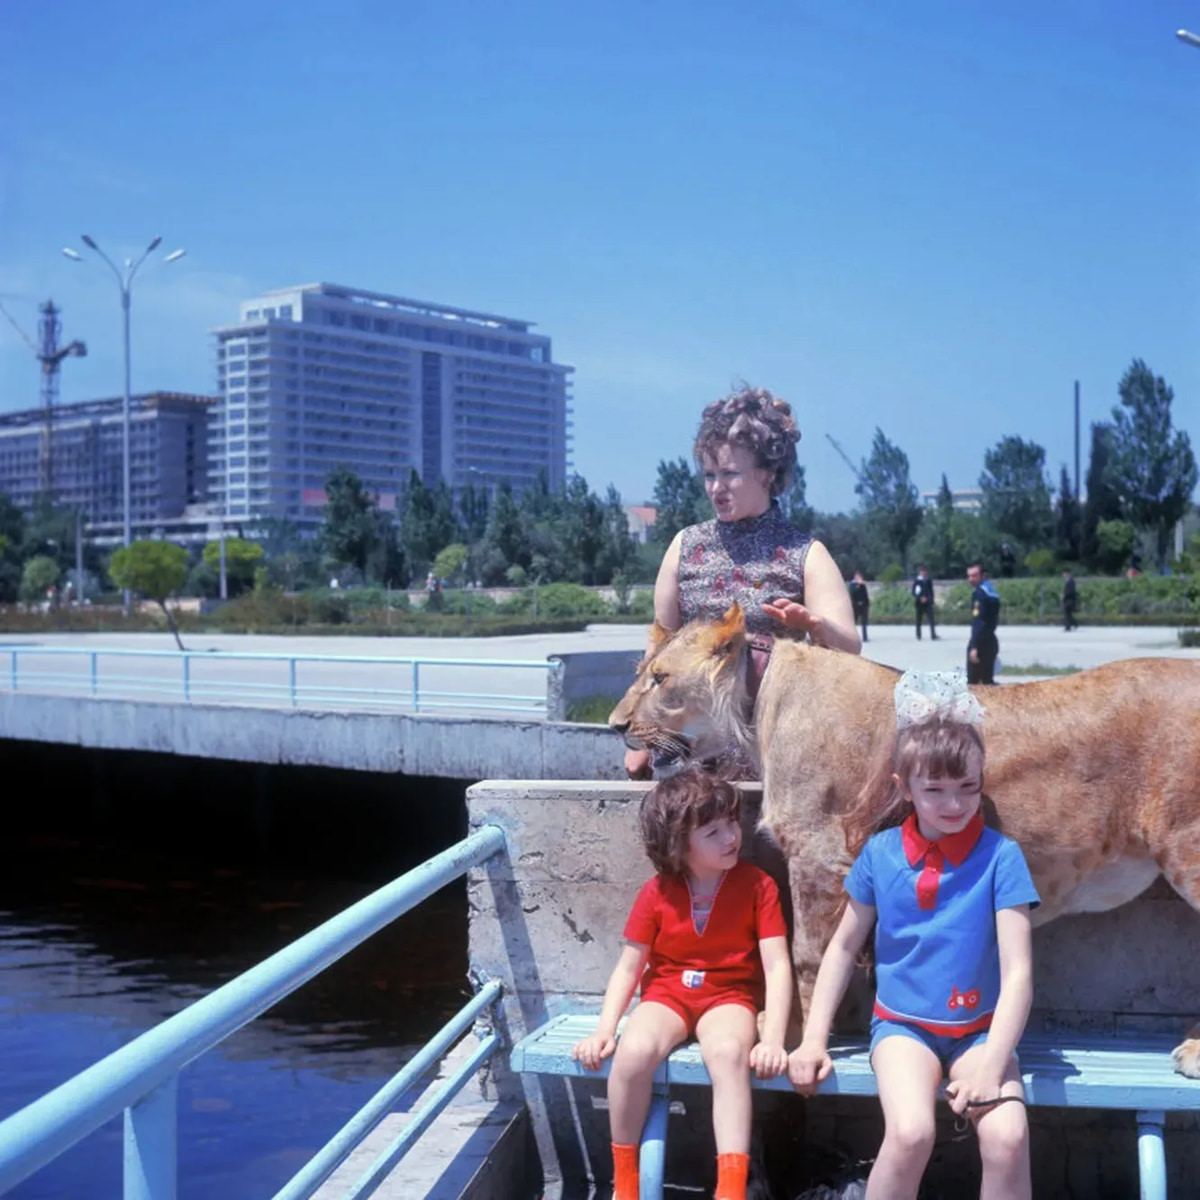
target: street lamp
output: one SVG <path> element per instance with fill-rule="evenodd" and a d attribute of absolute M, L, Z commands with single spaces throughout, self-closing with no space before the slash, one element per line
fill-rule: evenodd
<path fill-rule="evenodd" d="M 1192 33 L 1185 29 L 1176 30 L 1176 37 L 1181 41 L 1191 46 L 1200 48 L 1200 35 Z"/>
<path fill-rule="evenodd" d="M 123 313 L 124 381 L 122 420 L 123 528 L 123 543 L 127 548 L 131 543 L 131 376 L 130 337 L 130 303 L 132 282 L 138 270 L 148 257 L 162 242 L 162 236 L 155 237 L 138 259 L 126 258 L 122 269 L 117 266 L 89 235 L 83 234 L 81 241 L 109 267 L 117 281 L 120 293 Z M 180 247 L 164 257 L 164 263 L 172 263 L 183 257 L 186 251 Z M 71 248 L 63 248 L 62 254 L 73 261 L 82 262 L 88 261 Z M 124 596 L 125 611 L 131 611 L 131 592 L 126 588 Z"/>

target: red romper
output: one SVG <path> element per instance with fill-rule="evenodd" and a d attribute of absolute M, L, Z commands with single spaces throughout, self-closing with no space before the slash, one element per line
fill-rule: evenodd
<path fill-rule="evenodd" d="M 641 887 L 624 931 L 625 941 L 651 947 L 641 982 L 641 1000 L 662 1003 L 680 1015 L 691 1034 L 702 1013 L 720 1004 L 738 1003 L 757 1013 L 765 1001 L 765 981 L 759 945 L 760 940 L 788 934 L 775 882 L 750 862 L 740 861 L 722 879 L 703 933 L 697 933 L 693 922 L 690 890 L 684 877 L 657 875 Z"/>

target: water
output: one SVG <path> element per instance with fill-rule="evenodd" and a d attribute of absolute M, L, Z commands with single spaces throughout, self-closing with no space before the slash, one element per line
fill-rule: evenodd
<path fill-rule="evenodd" d="M 265 868 L 232 836 L 225 854 L 175 839 L 152 845 L 113 833 L 66 838 L 44 828 L 54 817 L 6 835 L 7 861 L 0 890 L 0 1114 L 9 1114 L 339 911 L 404 868 L 383 870 L 378 858 L 313 871 L 311 858 L 285 869 L 275 855 Z M 181 1073 L 178 1105 L 180 1200 L 259 1200 L 274 1193 L 468 996 L 465 893 L 461 880 L 391 926 Z M 19 1200 L 83 1200 L 120 1195 L 122 1122 L 117 1119 L 8 1194 Z"/>

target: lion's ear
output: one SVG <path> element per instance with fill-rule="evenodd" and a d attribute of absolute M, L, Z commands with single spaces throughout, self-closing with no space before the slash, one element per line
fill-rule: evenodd
<path fill-rule="evenodd" d="M 652 653 L 658 650 L 672 635 L 672 631 L 667 628 L 655 620 L 650 630 L 650 640 L 652 644 Z"/>
<path fill-rule="evenodd" d="M 713 624 L 711 632 L 713 654 L 727 654 L 737 641 L 744 637 L 745 629 L 744 615 L 738 603 L 734 602 L 722 617 Z"/>

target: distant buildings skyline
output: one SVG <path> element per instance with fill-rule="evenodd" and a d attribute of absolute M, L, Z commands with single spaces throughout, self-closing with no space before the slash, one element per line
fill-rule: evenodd
<path fill-rule="evenodd" d="M 545 473 L 552 489 L 565 485 L 571 464 L 571 366 L 554 362 L 551 339 L 522 320 L 321 282 L 270 291 L 241 303 L 238 321 L 207 332 L 216 342 L 215 396 L 153 391 L 134 396 L 131 411 L 131 516 L 135 533 L 198 534 L 222 520 L 243 524 L 283 517 L 311 530 L 322 518 L 325 479 L 338 466 L 355 471 L 383 509 L 394 509 L 414 470 L 430 488 L 444 480 L 456 492 L 473 485 L 493 491 L 505 480 L 518 492 Z M 45 410 L 32 408 L 0 415 L 0 490 L 28 513 L 41 489 L 40 468 L 49 456 L 54 464 L 54 500 L 80 510 L 95 533 L 118 533 L 122 519 L 121 460 L 122 397 L 54 406 L 48 447 Z"/>

